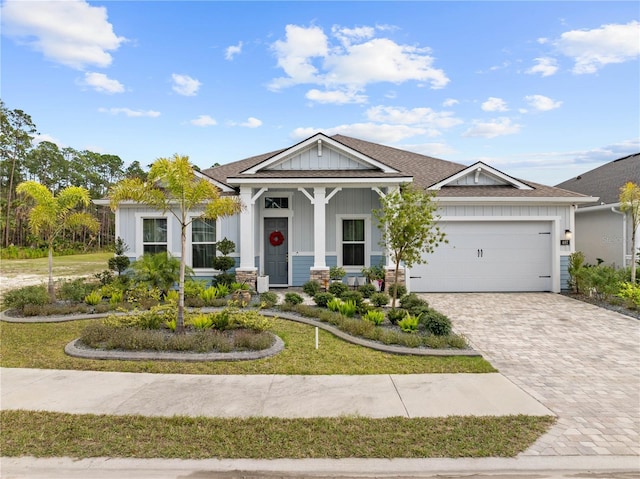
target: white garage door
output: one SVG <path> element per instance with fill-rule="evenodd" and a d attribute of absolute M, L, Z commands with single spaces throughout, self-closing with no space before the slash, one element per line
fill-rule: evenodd
<path fill-rule="evenodd" d="M 459 292 L 552 291 L 551 222 L 522 222 L 441 222 L 440 227 L 446 232 L 449 243 L 439 246 L 434 253 L 426 256 L 428 264 L 415 265 L 410 272 L 410 289 L 415 292 Z"/>

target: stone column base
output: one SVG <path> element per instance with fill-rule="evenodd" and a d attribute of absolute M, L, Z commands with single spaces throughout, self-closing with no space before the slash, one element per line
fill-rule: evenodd
<path fill-rule="evenodd" d="M 238 268 L 235 270 L 236 282 L 240 283 L 244 283 L 250 285 L 254 290 L 257 290 L 257 268 Z"/>
<path fill-rule="evenodd" d="M 385 289 L 387 292 L 390 291 L 390 287 L 395 283 L 395 268 L 385 268 Z M 406 286 L 405 272 L 405 268 L 400 268 L 398 272 L 398 285 Z"/>
<path fill-rule="evenodd" d="M 329 268 L 313 268 L 313 266 L 310 270 L 310 281 L 316 281 L 327 291 L 330 281 Z"/>

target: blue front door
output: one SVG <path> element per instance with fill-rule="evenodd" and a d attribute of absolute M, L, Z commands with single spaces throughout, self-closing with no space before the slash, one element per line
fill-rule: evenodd
<path fill-rule="evenodd" d="M 269 276 L 269 280 L 270 286 L 287 286 L 289 282 L 288 279 L 288 218 L 264 218 L 264 260 L 265 274 Z"/>

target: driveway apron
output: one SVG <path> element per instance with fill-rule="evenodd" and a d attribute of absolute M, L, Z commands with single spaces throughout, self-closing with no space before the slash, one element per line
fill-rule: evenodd
<path fill-rule="evenodd" d="M 448 294 L 430 293 L 421 295 L 432 307 L 449 315 L 457 332 L 463 334 L 500 372 L 559 416 L 556 425 L 522 455 L 539 456 L 640 455 L 640 321 L 635 319 L 560 295 L 548 293 L 466 293 Z"/>

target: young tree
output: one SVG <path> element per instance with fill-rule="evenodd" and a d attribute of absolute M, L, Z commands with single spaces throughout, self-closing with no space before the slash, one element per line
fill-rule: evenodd
<path fill-rule="evenodd" d="M 44 186 L 34 181 L 27 181 L 19 184 L 16 189 L 17 193 L 26 197 L 34 203 L 29 213 L 29 226 L 33 234 L 41 237 L 48 245 L 48 258 L 49 278 L 48 289 L 51 300 L 55 302 L 55 292 L 53 280 L 53 249 L 55 239 L 67 228 L 85 227 L 95 232 L 99 227 L 99 223 L 93 216 L 86 212 L 78 209 L 78 207 L 87 207 L 90 203 L 89 191 L 82 187 L 70 186 L 63 189 L 56 196 Z"/>
<path fill-rule="evenodd" d="M 203 209 L 203 213 L 198 218 L 215 219 L 219 217 L 230 216 L 240 212 L 243 206 L 236 196 L 221 196 L 217 187 L 210 181 L 196 173 L 187 156 L 176 155 L 171 158 L 160 158 L 153 163 L 147 176 L 147 182 L 143 182 L 139 177 L 125 178 L 110 189 L 109 197 L 112 210 L 116 209 L 121 202 L 129 200 L 149 206 L 175 217 L 181 228 L 181 247 L 178 312 L 176 332 L 184 332 L 184 287 L 186 264 L 186 238 L 187 226 L 197 217 L 189 217 L 193 209 Z"/>
<path fill-rule="evenodd" d="M 381 199 L 381 209 L 372 211 L 378 221 L 383 233 L 383 238 L 379 244 L 390 253 L 395 266 L 394 285 L 398 283 L 400 264 L 404 263 L 406 267 L 410 268 L 414 265 L 426 262 L 424 258 L 425 253 L 431 254 L 440 243 L 446 242 L 445 235 L 436 224 L 438 218 L 436 214 L 437 205 L 434 199 L 434 194 L 417 188 L 411 184 L 404 184 L 399 189 L 388 194 Z M 393 292 L 392 308 L 396 308 L 397 286 Z"/>
<path fill-rule="evenodd" d="M 636 242 L 636 234 L 640 226 L 640 186 L 632 182 L 627 182 L 620 190 L 620 194 L 619 198 L 620 202 L 620 210 L 625 213 L 630 212 L 632 232 L 631 240 L 632 248 L 631 273 L 631 282 L 635 283 L 636 279 L 637 261 L 637 256 L 638 246 Z"/>

